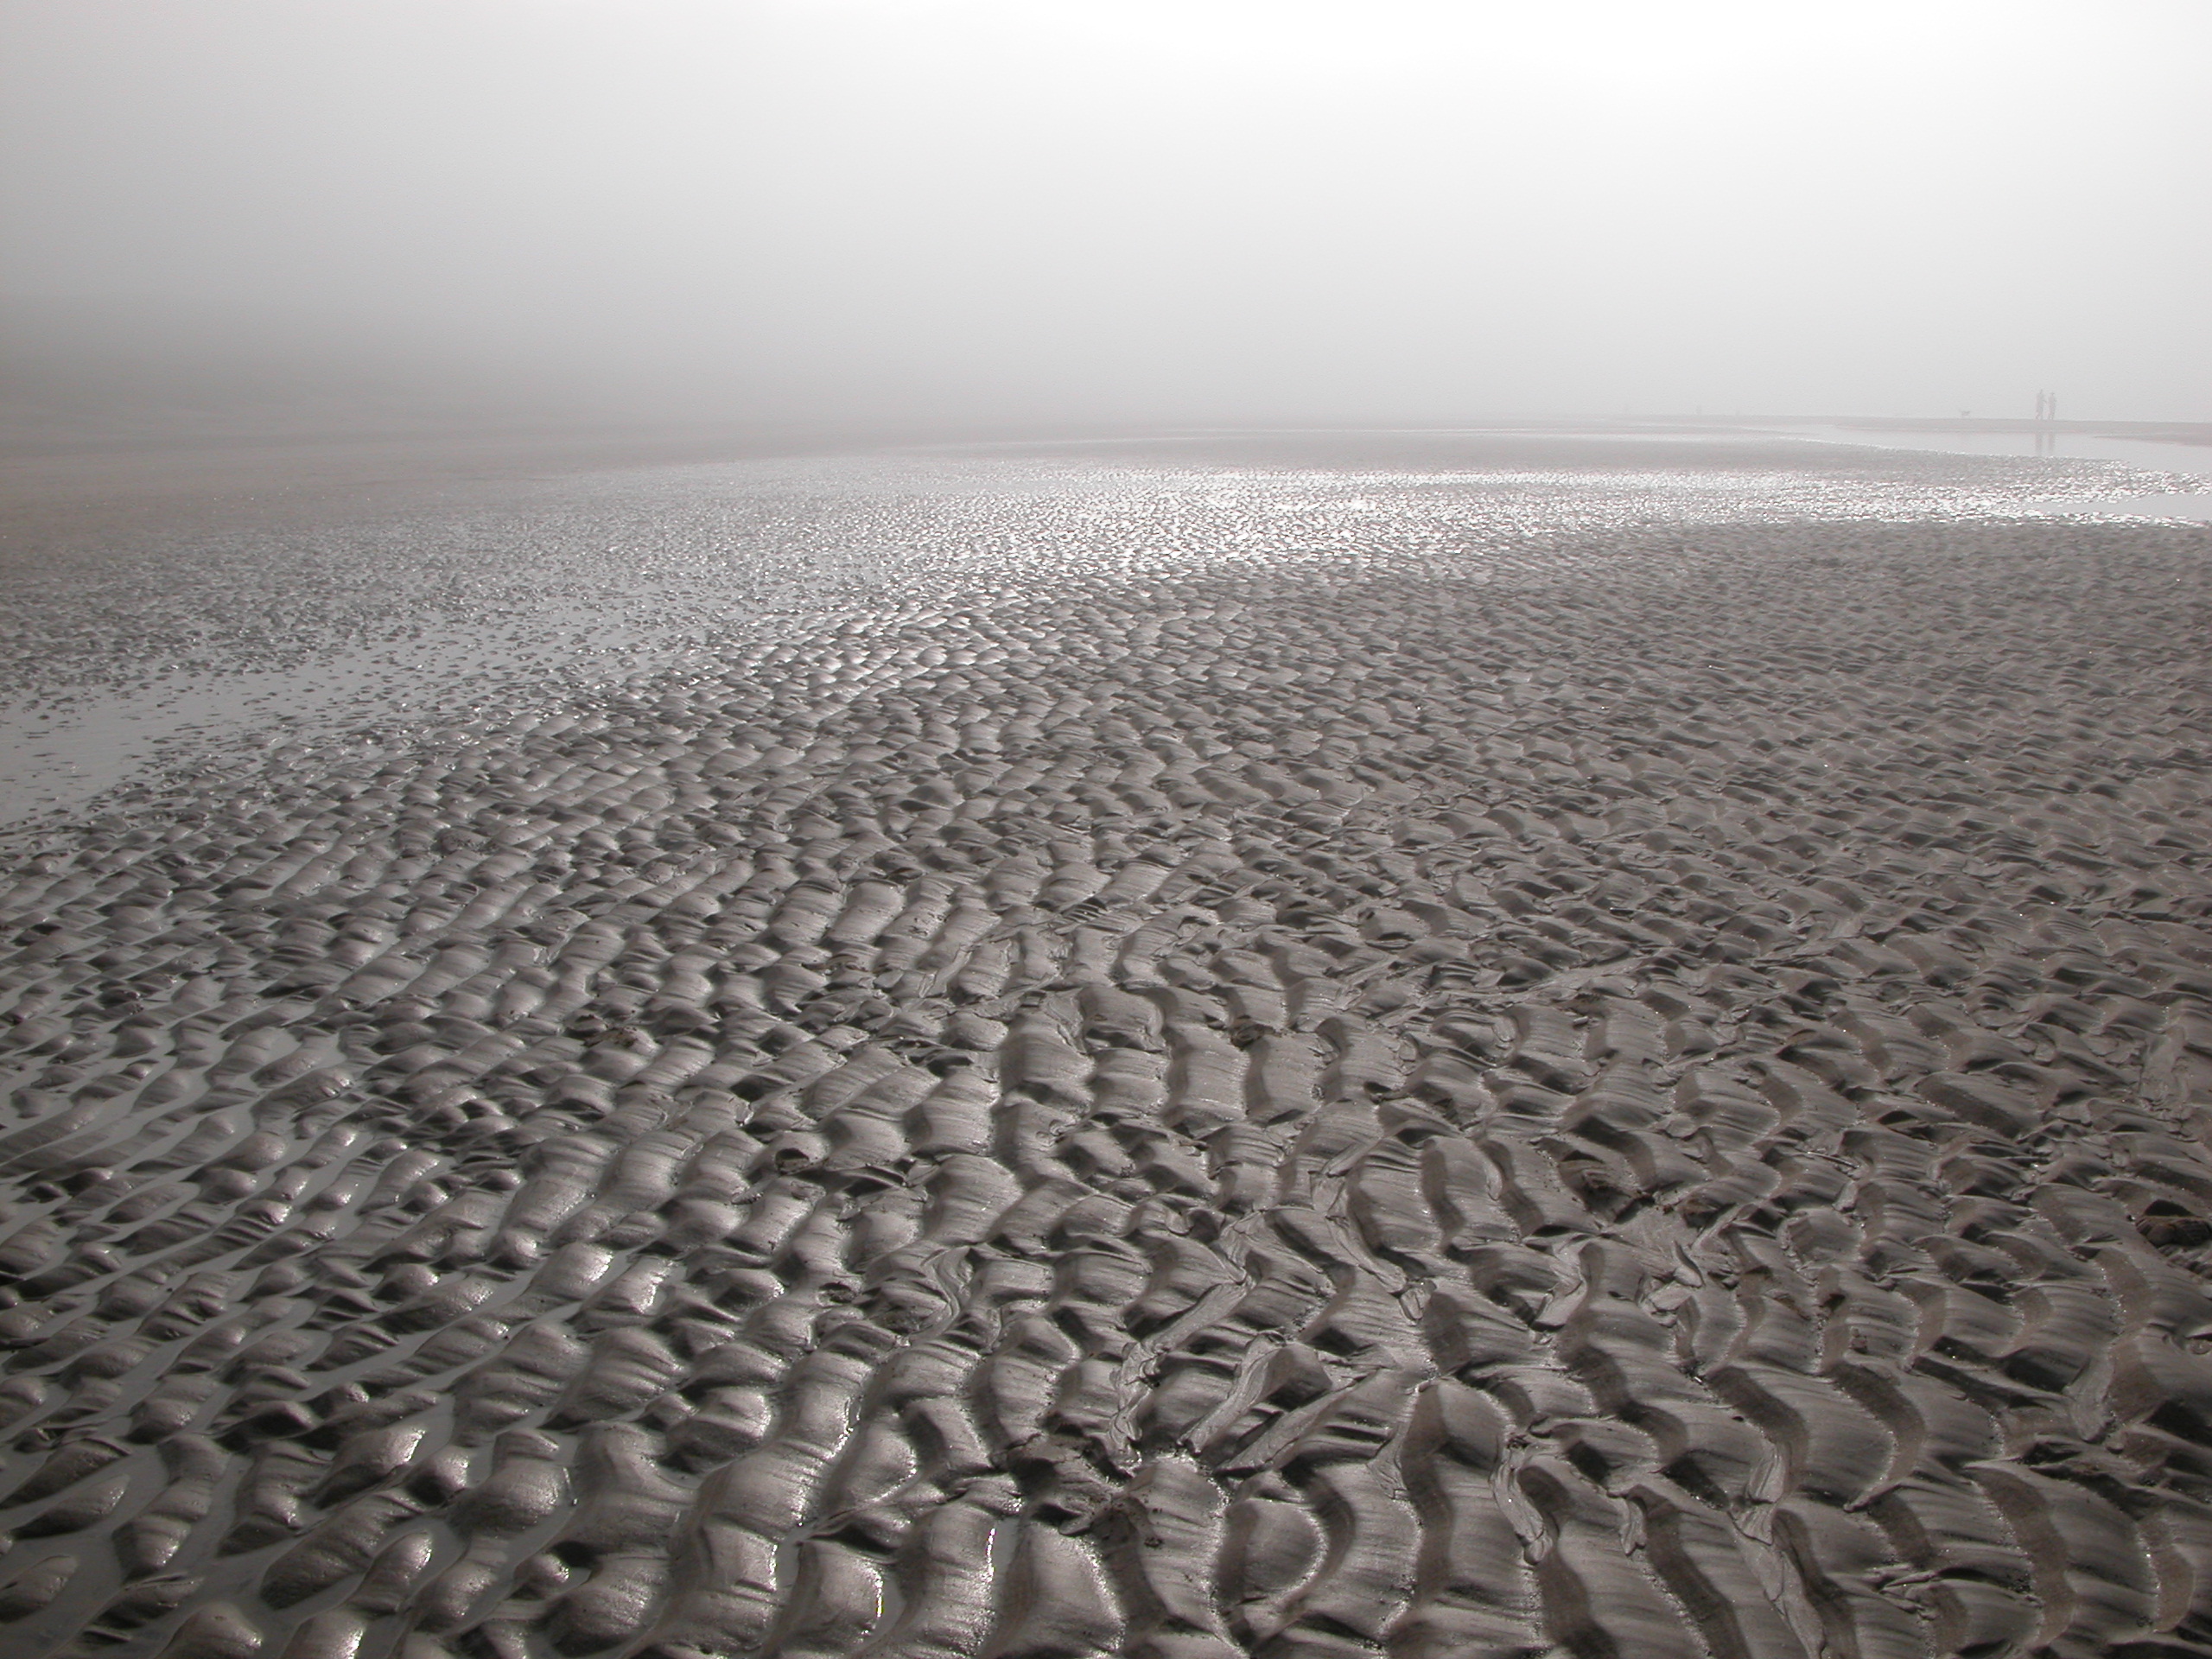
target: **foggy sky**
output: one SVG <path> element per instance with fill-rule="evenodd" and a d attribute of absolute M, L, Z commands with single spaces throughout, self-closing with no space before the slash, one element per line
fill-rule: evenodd
<path fill-rule="evenodd" d="M 2212 420 L 2212 101 L 2203 92 L 2212 9 L 2194 0 L 1881 3 L 1144 0 L 0 0 L 0 289 L 10 352 L 32 394 L 391 401 L 773 420 L 1423 422 L 1518 414 L 1797 412 L 2025 414 L 2043 385 L 2084 417 Z"/>

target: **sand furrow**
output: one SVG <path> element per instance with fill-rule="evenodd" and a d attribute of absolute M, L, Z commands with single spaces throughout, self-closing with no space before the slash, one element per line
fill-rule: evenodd
<path fill-rule="evenodd" d="M 2178 1653 L 2212 1647 L 2212 870 L 2196 643 L 2171 620 L 2205 599 L 2202 537 L 2177 530 L 1866 524 L 1737 526 L 1450 555 L 1388 546 L 1300 568 L 1003 575 L 588 701 L 302 765 L 256 793 L 105 818 L 18 859 L 4 895 L 0 1351 L 0 1609 L 16 1652 L 464 1656 L 1681 1655 Z"/>

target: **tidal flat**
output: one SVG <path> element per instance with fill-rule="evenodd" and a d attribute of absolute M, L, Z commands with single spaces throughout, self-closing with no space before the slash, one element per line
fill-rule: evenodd
<path fill-rule="evenodd" d="M 488 474 L 141 514 L 44 508 L 0 547 L 11 680 L 0 709 L 0 1644 L 7 1653 L 294 1659 L 1148 1655 L 1158 1657 L 2212 1654 L 2212 527 L 2033 507 L 2147 492 L 2113 467 L 1729 438 L 1506 433 L 1201 435 Z"/>

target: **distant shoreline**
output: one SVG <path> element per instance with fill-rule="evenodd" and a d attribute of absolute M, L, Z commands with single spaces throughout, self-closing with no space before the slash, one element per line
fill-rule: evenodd
<path fill-rule="evenodd" d="M 2026 419 L 1968 417 L 1879 417 L 1824 416 L 1736 416 L 1733 423 L 1743 424 L 1837 427 L 1853 430 L 1973 434 L 2037 434 L 2101 436 L 2136 441 L 2212 445 L 2212 423 L 2174 423 L 2077 420 L 2040 422 Z"/>

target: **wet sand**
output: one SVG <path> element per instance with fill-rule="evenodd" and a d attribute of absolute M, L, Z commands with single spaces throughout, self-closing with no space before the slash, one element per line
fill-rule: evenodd
<path fill-rule="evenodd" d="M 1522 448 L 1244 442 L 609 475 L 508 503 L 493 542 L 426 507 L 300 545 L 200 546 L 166 584 L 111 581 L 31 681 L 87 707 L 139 683 L 118 618 L 263 670 L 512 598 L 520 653 L 429 652 L 400 719 L 381 680 L 312 731 L 193 752 L 201 778 L 143 772 L 77 817 L 18 828 L 1 909 L 1 1616 L 9 1654 L 157 1652 L 177 1659 L 715 1656 L 2187 1655 L 2212 1646 L 2212 810 L 2206 792 L 2212 531 L 2025 517 L 2063 467 L 1891 454 L 1789 461 L 1757 445 L 1619 454 L 1532 438 Z M 536 626 L 608 572 L 693 607 L 629 672 L 566 673 Z M 233 596 L 257 582 L 281 612 L 242 649 Z M 51 614 L 91 601 L 83 567 L 41 574 Z M 99 569 L 165 569 L 149 545 Z"/>

